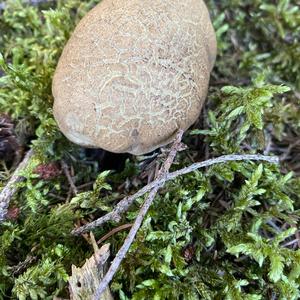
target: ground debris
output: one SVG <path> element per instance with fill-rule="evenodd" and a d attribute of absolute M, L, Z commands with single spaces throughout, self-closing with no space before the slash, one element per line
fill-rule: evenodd
<path fill-rule="evenodd" d="M 100 283 L 106 270 L 105 270 L 110 253 L 109 248 L 111 244 L 105 244 L 99 249 L 96 248 L 94 253 L 92 257 L 87 260 L 83 267 L 79 268 L 73 265 L 72 268 L 72 275 L 69 280 L 69 284 L 70 296 L 72 300 L 87 299 L 91 299 Z M 100 299 L 103 300 L 114 300 L 108 287 Z M 96 247 L 94 244 L 94 248 Z"/>

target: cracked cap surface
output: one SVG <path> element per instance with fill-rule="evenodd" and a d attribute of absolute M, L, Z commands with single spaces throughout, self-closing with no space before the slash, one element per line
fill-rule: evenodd
<path fill-rule="evenodd" d="M 216 55 L 216 38 L 206 6 L 202 0 L 103 0 L 80 21 L 64 49 L 54 75 L 52 88 L 54 99 L 54 116 L 65 136 L 75 143 L 87 147 L 95 147 L 118 153 L 126 152 L 138 155 L 150 152 L 172 141 L 176 132 L 180 128 L 185 130 L 195 122 L 199 115 L 206 97 L 210 74 Z"/>

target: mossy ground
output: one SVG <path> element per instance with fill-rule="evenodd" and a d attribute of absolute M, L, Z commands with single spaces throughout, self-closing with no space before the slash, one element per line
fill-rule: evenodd
<path fill-rule="evenodd" d="M 300 299 L 300 240 L 299 236 L 300 198 L 300 112 L 299 107 L 300 87 L 300 6 L 297 0 L 236 1 L 230 0 L 218 1 L 208 0 L 208 4 L 218 37 L 219 54 L 212 76 L 208 100 L 198 123 L 184 137 L 189 149 L 179 154 L 174 169 L 208 158 L 231 153 L 262 153 L 281 156 L 281 167 L 266 163 L 234 162 L 214 166 L 179 178 L 169 183 L 160 191 L 111 287 L 118 299 Z M 18 0 L 5 1 L 5 10 L 0 12 L 0 67 L 0 111 L 10 116 L 14 124 L 14 148 L 22 152 L 32 146 L 37 154 L 23 174 L 26 178 L 10 206 L 10 219 L 0 226 L 0 299 L 52 299 L 54 295 L 68 297 L 67 280 L 71 270 L 71 264 L 81 265 L 93 253 L 87 237 L 73 237 L 70 232 L 76 224 L 92 220 L 110 211 L 123 196 L 132 193 L 145 184 L 145 166 L 134 156 L 117 156 L 97 151 L 87 151 L 68 142 L 58 130 L 52 115 L 51 79 L 58 59 L 64 45 L 77 22 L 97 1 L 81 1 L 77 0 L 53 1 L 35 6 L 22 5 Z M 2 142 L 1 185 L 5 185 L 14 168 L 18 155 L 11 161 Z M 60 168 L 61 159 L 68 164 L 80 194 L 73 199 L 68 182 Z M 128 232 L 122 231 L 109 238 L 112 254 L 116 253 Z M 138 203 L 123 217 L 122 224 L 133 222 L 138 210 Z M 95 231 L 96 240 L 118 225 L 111 223 Z M 1 142 L 13 141 L 3 136 Z"/>

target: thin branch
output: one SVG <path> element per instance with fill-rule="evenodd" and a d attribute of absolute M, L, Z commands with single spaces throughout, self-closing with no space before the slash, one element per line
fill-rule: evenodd
<path fill-rule="evenodd" d="M 10 201 L 14 194 L 17 192 L 18 188 L 16 184 L 24 180 L 24 177 L 20 176 L 19 173 L 25 169 L 28 165 L 33 155 L 33 151 L 32 149 L 28 151 L 23 160 L 19 165 L 6 185 L 2 190 L 0 194 L 0 223 L 4 221 L 6 217 L 7 212 Z"/>
<path fill-rule="evenodd" d="M 12 273 L 15 277 L 16 276 L 20 274 L 25 270 L 34 262 L 37 260 L 37 257 L 29 255 L 28 255 L 25 260 L 19 263 L 15 266 L 12 267 Z"/>
<path fill-rule="evenodd" d="M 267 224 L 270 226 L 278 233 L 282 232 L 282 229 L 278 226 L 271 220 L 270 220 L 266 222 L 268 223 Z"/>
<path fill-rule="evenodd" d="M 285 243 L 286 244 L 282 244 L 281 247 L 285 248 L 289 246 L 291 246 L 297 244 L 298 244 L 298 238 L 294 239 Z"/>
<path fill-rule="evenodd" d="M 178 151 L 182 150 L 181 138 L 182 140 L 183 130 L 180 130 L 177 135 L 176 139 L 173 144 L 167 158 L 160 169 L 157 177 L 159 182 L 150 192 L 147 198 L 142 206 L 136 219 L 131 229 L 122 246 L 119 250 L 111 264 L 109 269 L 101 281 L 99 286 L 96 291 L 95 295 L 93 299 L 96 300 L 100 299 L 100 297 L 104 292 L 108 286 L 112 279 L 114 275 L 117 271 L 121 263 L 128 251 L 142 223 L 144 218 L 153 202 L 156 195 L 160 187 L 164 185 L 166 177 L 173 162 Z"/>
<path fill-rule="evenodd" d="M 46 3 L 51 3 L 57 1 L 55 0 L 24 0 L 23 3 L 23 4 L 27 5 L 31 5 L 35 6 Z M 0 11 L 5 9 L 7 5 L 5 2 L 0 2 Z"/>
<path fill-rule="evenodd" d="M 198 169 L 213 165 L 227 162 L 232 161 L 244 161 L 248 160 L 255 161 L 264 161 L 275 164 L 279 164 L 279 158 L 275 156 L 253 155 L 225 155 L 217 158 L 209 159 L 205 161 L 197 163 L 194 164 L 174 172 L 169 174 L 167 178 L 167 180 L 171 180 L 179 176 L 187 174 L 197 170 Z"/>
<path fill-rule="evenodd" d="M 129 223 L 131 224 L 124 224 L 118 227 L 114 228 L 109 232 L 106 234 L 98 241 L 97 242 L 98 246 L 100 244 L 116 233 L 126 229 L 131 228 L 133 224 Z"/>
<path fill-rule="evenodd" d="M 163 180 L 159 178 L 145 186 L 133 195 L 126 197 L 119 202 L 116 206 L 113 211 L 96 220 L 81 227 L 77 228 L 72 231 L 72 234 L 79 235 L 83 233 L 94 229 L 109 221 L 119 222 L 122 214 L 128 210 L 135 200 L 151 190 L 158 185 L 163 181 L 169 181 L 179 176 L 193 172 L 201 168 L 207 167 L 212 165 L 217 164 L 223 163 L 231 161 L 245 161 L 249 160 L 256 161 L 264 161 L 275 164 L 279 164 L 279 158 L 275 156 L 253 155 L 225 155 L 217 158 L 209 159 L 201 162 L 195 163 L 189 166 L 174 172 L 168 174 Z"/>
<path fill-rule="evenodd" d="M 297 246 L 299 250 L 300 248 L 300 232 L 297 230 L 295 234 L 297 241 Z M 297 228 L 298 230 L 297 225 L 293 224 L 295 225 L 292 225 L 292 227 L 296 228 L 296 230 Z"/>
<path fill-rule="evenodd" d="M 74 182 L 71 175 L 69 171 L 68 165 L 62 160 L 61 163 L 62 168 L 65 175 L 68 181 L 72 192 L 75 197 L 78 193 L 78 190 L 74 183 Z"/>

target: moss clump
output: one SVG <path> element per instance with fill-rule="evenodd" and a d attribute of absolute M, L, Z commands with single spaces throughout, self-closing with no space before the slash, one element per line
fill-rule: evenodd
<path fill-rule="evenodd" d="M 184 138 L 190 149 L 178 155 L 176 168 L 207 158 L 230 153 L 264 153 L 280 155 L 282 159 L 281 168 L 267 163 L 233 162 L 215 166 L 179 178 L 167 184 L 160 192 L 112 285 L 117 299 L 298 299 L 300 287 L 300 251 L 298 238 L 300 193 L 299 140 L 300 125 L 299 96 L 300 11 L 296 1 L 281 0 L 276 6 L 272 1 L 265 1 L 263 5 L 256 1 L 210 1 L 208 1 L 219 41 L 219 55 L 212 78 L 209 99 L 198 125 Z M 144 168 L 135 157 L 128 157 L 123 171 L 104 172 L 97 155 L 69 143 L 60 133 L 52 117 L 51 78 L 63 46 L 78 21 L 97 1 L 70 0 L 45 3 L 38 6 L 26 6 L 15 0 L 5 2 L 6 8 L 0 14 L 0 63 L 1 67 L 0 88 L 0 111 L 8 114 L 14 119 L 16 135 L 25 150 L 32 143 L 37 154 L 23 174 L 26 178 L 10 206 L 10 219 L 0 226 L 0 298 L 39 299 L 52 299 L 54 295 L 68 297 L 67 279 L 71 271 L 71 264 L 81 265 L 92 253 L 92 249 L 85 239 L 71 236 L 70 232 L 80 219 L 91 220 L 112 209 L 123 195 L 134 192 L 145 183 L 140 175 Z M 40 165 L 47 171 L 47 166 L 59 165 L 61 159 L 68 163 L 80 193 L 74 199 L 62 171 L 52 177 L 43 176 Z M 120 246 L 127 233 L 123 231 L 109 238 L 114 254 Z M 12 170 L 9 162 L 1 161 L 1 185 L 4 186 Z M 124 216 L 122 222 L 132 222 L 138 211 L 138 205 Z M 109 224 L 95 231 L 96 238 L 101 237 L 117 224 Z"/>

